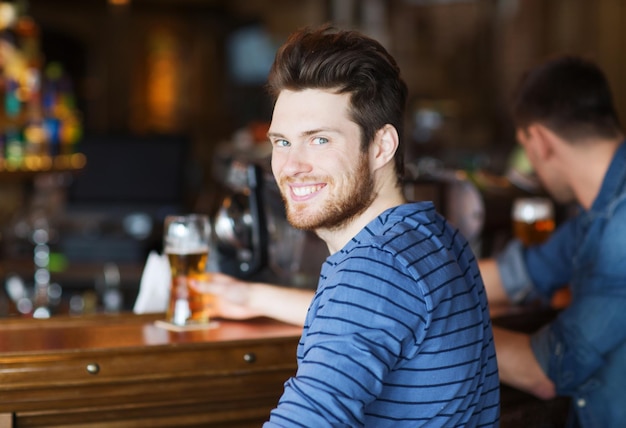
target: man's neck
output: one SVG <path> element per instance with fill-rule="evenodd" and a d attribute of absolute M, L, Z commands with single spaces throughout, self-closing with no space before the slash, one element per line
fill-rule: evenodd
<path fill-rule="evenodd" d="M 341 249 L 368 224 L 386 210 L 407 203 L 399 187 L 393 190 L 389 190 L 385 193 L 379 192 L 370 206 L 357 216 L 347 223 L 335 228 L 330 228 L 316 229 L 315 232 L 326 244 L 329 250 L 330 254 L 333 254 Z"/>
<path fill-rule="evenodd" d="M 602 140 L 598 140 L 583 144 L 575 148 L 576 153 L 570 166 L 572 187 L 578 201 L 586 210 L 590 209 L 599 193 L 608 170 L 615 154 L 623 139 Z"/>

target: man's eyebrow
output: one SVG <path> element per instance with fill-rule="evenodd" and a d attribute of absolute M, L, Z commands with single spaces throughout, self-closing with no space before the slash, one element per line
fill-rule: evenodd
<path fill-rule="evenodd" d="M 284 138 L 285 136 L 283 134 L 275 132 L 268 132 L 267 135 L 268 138 L 273 138 L 271 137 L 278 138 Z"/>
<path fill-rule="evenodd" d="M 320 133 L 338 133 L 337 129 L 331 128 L 317 128 L 319 129 L 314 129 L 306 131 L 305 131 L 300 135 L 304 136 L 308 136 Z"/>
<path fill-rule="evenodd" d="M 316 128 L 318 129 L 313 129 L 301 132 L 298 136 L 304 137 L 317 134 L 318 133 L 338 133 L 339 131 L 333 128 Z M 278 132 L 268 132 L 267 135 L 268 137 L 281 138 L 285 138 L 285 135 L 282 134 Z"/>

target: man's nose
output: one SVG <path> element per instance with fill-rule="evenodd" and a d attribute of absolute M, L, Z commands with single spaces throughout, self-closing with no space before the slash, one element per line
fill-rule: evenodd
<path fill-rule="evenodd" d="M 292 147 L 284 153 L 276 154 L 275 152 L 272 159 L 272 164 L 279 168 L 281 174 L 291 176 L 303 173 L 309 173 L 312 169 L 312 163 L 306 149 L 302 147 Z"/>

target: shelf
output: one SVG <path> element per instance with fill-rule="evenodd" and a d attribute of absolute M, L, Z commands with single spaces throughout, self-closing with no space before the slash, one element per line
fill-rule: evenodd
<path fill-rule="evenodd" d="M 87 161 L 85 155 L 81 153 L 75 153 L 73 154 L 50 156 L 27 156 L 21 166 L 16 168 L 8 164 L 5 159 L 0 159 L 0 181 L 20 180 L 32 178 L 43 173 L 62 172 L 76 172 L 82 170 L 85 166 Z"/>
<path fill-rule="evenodd" d="M 51 282 L 60 282 L 63 286 L 67 283 L 74 284 L 88 284 L 93 285 L 95 279 L 103 275 L 103 270 L 107 262 L 104 261 L 100 262 L 71 262 L 61 271 L 55 271 L 51 272 Z M 28 280 L 33 275 L 36 268 L 33 261 L 28 259 L 13 259 L 0 262 L 0 280 L 4 279 L 9 275 L 16 274 Z M 120 262 L 115 264 L 119 272 L 121 280 L 127 283 L 135 284 L 138 287 L 144 267 L 143 263 Z"/>

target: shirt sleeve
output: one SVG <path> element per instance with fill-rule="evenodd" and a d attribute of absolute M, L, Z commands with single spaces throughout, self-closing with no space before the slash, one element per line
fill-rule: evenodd
<path fill-rule="evenodd" d="M 305 344 L 296 376 L 287 381 L 283 395 L 265 428 L 284 426 L 294 427 L 363 426 L 365 407 L 377 398 L 383 388 L 383 380 L 399 359 L 412 357 L 408 353 L 416 347 L 426 314 L 424 302 L 405 286 L 408 279 L 390 255 L 380 252 L 366 260 L 351 262 L 349 271 L 345 270 L 334 274 L 316 298 L 309 313 L 315 312 L 307 331 Z"/>
<path fill-rule="evenodd" d="M 511 301 L 516 304 L 530 300 L 532 295 L 534 295 L 534 285 L 526 267 L 523 253 L 524 249 L 521 241 L 514 238 L 496 258 L 497 264 L 504 290 Z"/>
<path fill-rule="evenodd" d="M 538 332 L 531 336 L 531 346 L 538 361 L 548 376 L 554 381 L 558 394 L 573 394 L 578 387 L 594 382 L 594 373 L 607 364 L 613 364 L 612 352 L 626 342 L 626 288 L 623 283 L 626 273 L 626 209 L 613 217 L 605 227 L 602 221 L 595 223 L 587 233 L 597 239 L 588 243 L 593 244 L 592 248 L 585 248 L 588 256 L 576 272 L 576 280 L 580 282 L 572 303 L 558 315 L 555 320 Z"/>
<path fill-rule="evenodd" d="M 566 309 L 562 311 L 556 319 L 531 336 L 531 347 L 536 358 L 543 370 L 556 385 L 558 395 L 570 395 L 575 393 L 577 387 L 589 380 L 594 373 L 606 363 L 606 357 L 614 347 L 623 341 L 625 335 L 623 326 L 626 319 L 622 308 L 626 300 L 623 299 L 611 302 L 611 298 L 596 297 L 572 304 Z"/>
<path fill-rule="evenodd" d="M 520 240 L 515 239 L 510 242 L 501 253 L 496 256 L 496 261 L 504 289 L 512 303 L 525 303 L 537 299 L 547 302 L 555 291 L 567 285 L 571 278 L 573 253 L 575 246 L 574 240 L 577 224 L 576 220 L 570 220 L 559 227 L 545 243 L 525 248 Z"/>
<path fill-rule="evenodd" d="M 581 234 L 580 227 L 580 217 L 574 217 L 557 228 L 545 243 L 528 247 L 523 252 L 527 272 L 536 288 L 537 293 L 545 299 L 550 299 L 554 292 L 568 285 L 572 278 L 577 235 Z"/>

